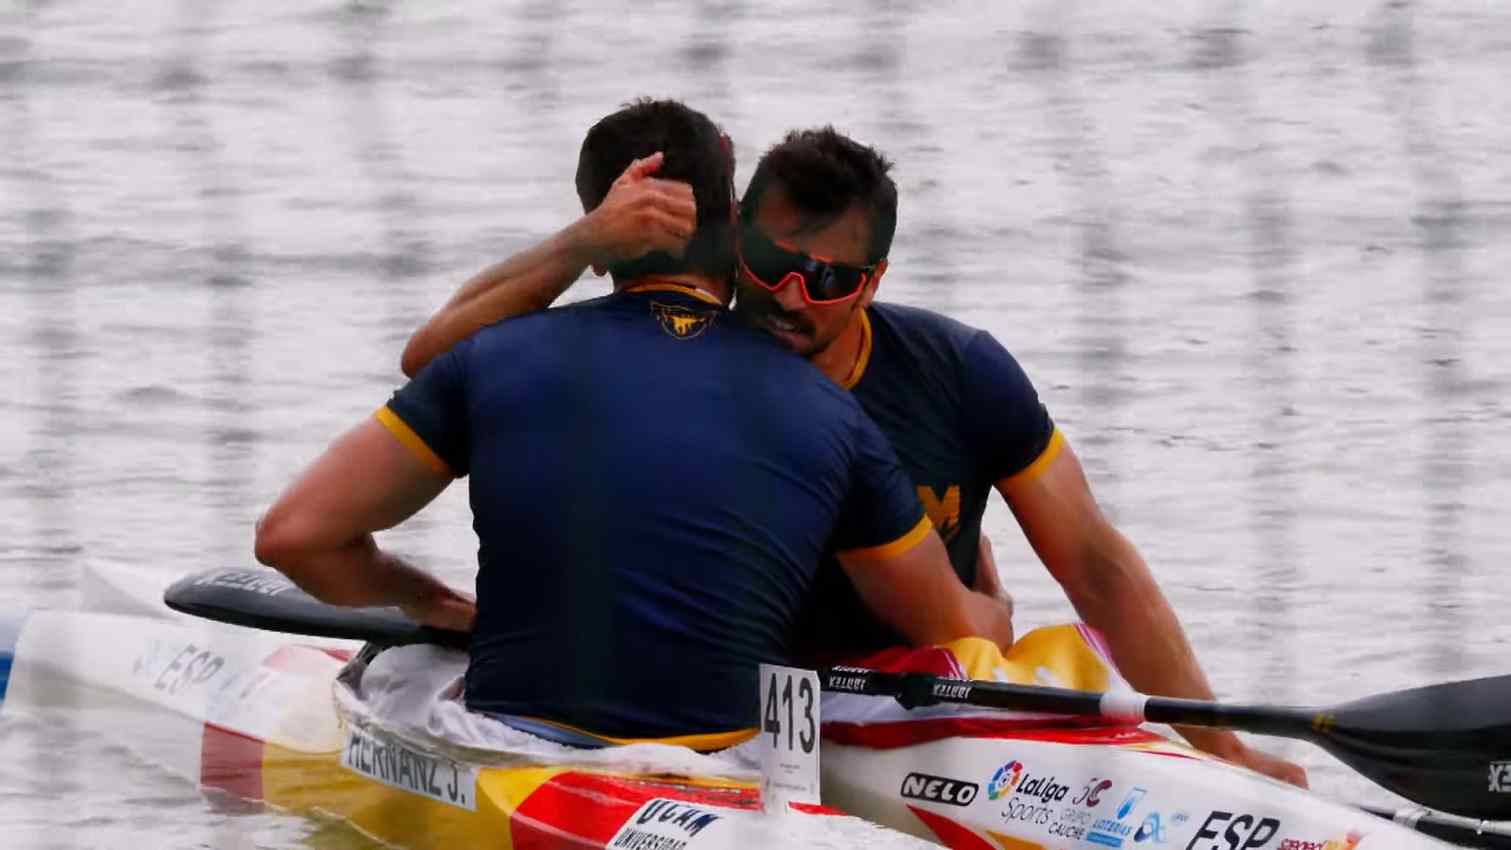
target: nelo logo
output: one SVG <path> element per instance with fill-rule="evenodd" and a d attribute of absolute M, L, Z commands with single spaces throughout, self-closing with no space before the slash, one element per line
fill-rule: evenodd
<path fill-rule="evenodd" d="M 978 784 L 948 778 L 913 772 L 904 777 L 900 792 L 902 797 L 924 801 L 943 803 L 958 806 L 968 806 L 976 797 L 979 791 Z"/>
<path fill-rule="evenodd" d="M 998 800 L 1013 792 L 1021 781 L 1023 777 L 1023 763 L 1016 761 L 1012 761 L 997 769 L 988 784 L 987 791 L 990 800 Z"/>

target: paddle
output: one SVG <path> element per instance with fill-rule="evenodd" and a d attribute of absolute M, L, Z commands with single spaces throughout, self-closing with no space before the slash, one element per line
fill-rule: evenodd
<path fill-rule="evenodd" d="M 922 674 L 881 672 L 836 666 L 819 672 L 824 690 L 893 697 L 907 707 L 944 703 L 1182 725 L 1228 728 L 1311 741 L 1373 781 L 1421 805 L 1476 819 L 1511 819 L 1511 675 L 1434 685 L 1379 695 L 1324 709 L 1225 704 L 1122 693 L 1104 694 L 1038 686 L 949 679 Z"/>
<path fill-rule="evenodd" d="M 908 707 L 945 702 L 986 707 L 1195 726 L 1221 727 L 1313 741 L 1374 782 L 1422 805 L 1471 818 L 1511 819 L 1511 676 L 1450 683 L 1385 694 L 1326 709 L 1233 705 L 1123 693 L 1103 694 L 1037 686 L 948 679 L 923 674 L 882 672 L 837 666 L 819 672 L 825 690 L 892 697 Z M 183 577 L 165 592 L 165 602 L 175 610 L 211 619 L 262 629 L 394 645 L 429 643 L 465 648 L 469 636 L 416 625 L 396 609 L 344 609 L 318 602 L 273 570 L 220 569 Z"/>
<path fill-rule="evenodd" d="M 324 603 L 305 593 L 281 574 L 271 569 L 213 569 L 179 579 L 164 592 L 164 601 L 168 608 L 198 617 L 268 631 L 360 641 L 390 646 L 427 643 L 465 649 L 470 639 L 468 634 L 419 625 L 395 608 L 344 608 Z"/>
<path fill-rule="evenodd" d="M 1487 850 L 1511 850 L 1511 830 L 1504 825 L 1432 812 L 1425 809 L 1406 809 L 1394 811 L 1372 806 L 1361 806 L 1365 811 L 1450 843 L 1483 848 Z"/>

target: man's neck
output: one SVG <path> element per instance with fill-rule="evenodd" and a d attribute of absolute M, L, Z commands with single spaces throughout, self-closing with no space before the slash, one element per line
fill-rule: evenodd
<path fill-rule="evenodd" d="M 660 284 L 684 286 L 704 292 L 717 299 L 721 304 L 728 305 L 733 294 L 728 283 L 719 281 L 712 277 L 694 273 L 679 274 L 642 276 L 615 285 L 616 291 L 622 291 Z"/>
<path fill-rule="evenodd" d="M 809 361 L 837 384 L 843 387 L 852 376 L 864 344 L 865 330 L 861 310 L 856 310 L 843 330 L 828 346 L 811 357 Z"/>

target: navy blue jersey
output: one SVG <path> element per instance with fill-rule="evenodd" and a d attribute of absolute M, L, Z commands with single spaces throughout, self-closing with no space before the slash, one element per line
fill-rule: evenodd
<path fill-rule="evenodd" d="M 853 399 L 809 364 L 684 287 L 662 286 L 555 309 L 490 326 L 432 363 L 378 414 L 399 438 L 471 482 L 470 498 L 479 545 L 478 614 L 466 683 L 466 703 L 475 710 L 542 718 L 617 737 L 664 737 L 732 731 L 757 725 L 758 662 L 788 663 L 796 621 L 822 558 L 831 551 L 910 546 L 928 534 L 928 521 L 890 446 Z"/>
<path fill-rule="evenodd" d="M 1012 355 L 988 333 L 927 310 L 875 302 L 866 310 L 861 362 L 848 383 L 856 399 L 888 437 L 936 529 L 946 543 L 955 572 L 969 586 L 975 579 L 981 521 L 994 483 L 1015 474 L 1030 474 L 1051 459 L 1059 445 L 1058 434 L 1034 387 Z M 829 656 L 869 652 L 907 642 L 871 616 L 836 563 L 830 562 L 820 571 L 818 592 L 803 618 L 801 643 L 805 654 Z"/>

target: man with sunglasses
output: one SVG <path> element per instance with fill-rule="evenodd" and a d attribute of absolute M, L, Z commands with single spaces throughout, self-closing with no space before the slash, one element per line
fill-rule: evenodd
<path fill-rule="evenodd" d="M 1174 613 L 1139 553 L 1100 511 L 1074 453 L 1051 419 L 1019 364 L 991 335 L 927 310 L 873 302 L 896 226 L 897 194 L 885 158 L 830 128 L 791 133 L 761 158 L 743 199 L 737 311 L 803 355 L 856 397 L 892 442 L 964 584 L 1004 599 L 980 524 L 993 488 L 1004 497 L 1034 549 L 1084 620 L 1104 634 L 1120 672 L 1141 692 L 1211 700 L 1212 692 Z M 805 642 L 812 658 L 853 660 L 905 641 L 865 611 L 851 582 L 833 566 L 820 572 L 820 589 L 804 623 Z M 453 303 L 412 338 L 403 363 L 409 369 L 435 351 L 435 330 L 493 321 L 551 303 L 582 271 L 558 266 L 550 287 L 540 285 L 545 276 L 487 275 L 472 283 L 489 297 Z M 1249 747 L 1228 731 L 1182 727 L 1181 731 L 1195 746 L 1279 779 L 1305 786 L 1303 768 Z"/>
<path fill-rule="evenodd" d="M 759 662 L 790 663 L 795 622 L 822 560 L 834 551 L 872 610 L 920 645 L 981 633 L 1011 643 L 1011 620 L 962 586 L 889 445 L 854 401 L 811 366 L 727 313 L 736 217 L 728 143 L 707 117 L 676 102 L 641 100 L 598 122 L 583 141 L 576 181 L 587 224 L 540 250 L 593 262 L 614 275 L 614 294 L 486 328 L 437 357 L 379 411 L 330 447 L 274 504 L 257 526 L 256 556 L 325 602 L 353 606 L 398 605 L 428 624 L 472 630 L 464 693 L 467 706 L 520 729 L 573 745 L 598 746 L 630 739 L 662 739 L 702 750 L 726 748 L 755 734 Z M 372 535 L 413 515 L 461 475 L 470 475 L 470 499 L 478 540 L 477 604 L 378 547 Z M 640 231 L 663 229 L 648 244 L 678 243 L 677 253 L 596 249 L 583 235 L 621 218 Z M 646 184 L 647 175 L 662 167 L 681 183 Z M 626 182 L 648 191 L 626 202 Z"/>

